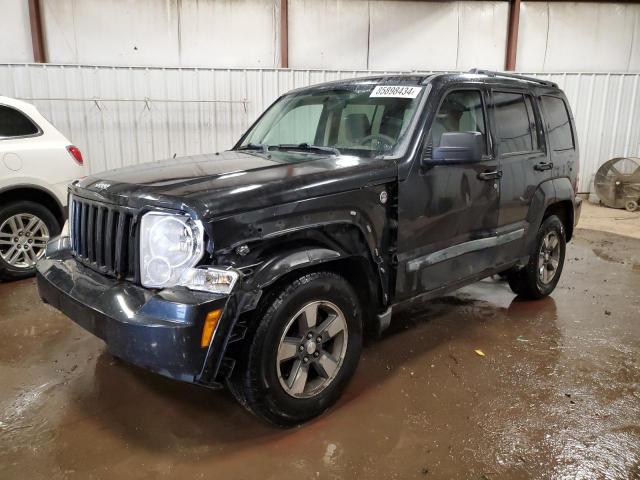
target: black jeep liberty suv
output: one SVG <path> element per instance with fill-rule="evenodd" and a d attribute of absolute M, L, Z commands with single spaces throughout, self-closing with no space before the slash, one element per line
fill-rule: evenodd
<path fill-rule="evenodd" d="M 515 294 L 534 300 L 552 293 L 562 273 L 566 245 L 579 218 L 580 200 L 576 198 L 578 151 L 574 121 L 565 95 L 553 82 L 474 69 L 470 73 L 384 76 L 339 81 L 298 89 L 282 96 L 253 124 L 232 150 L 125 168 L 86 178 L 70 186 L 70 220 L 64 233 L 48 245 L 46 257 L 37 264 L 40 297 L 104 340 L 113 355 L 168 377 L 213 388 L 227 385 L 236 398 L 254 414 L 280 426 L 297 425 L 319 415 L 336 401 L 356 369 L 365 335 L 381 333 L 391 322 L 392 311 L 414 301 L 432 298 L 496 273 L 504 274 Z"/>

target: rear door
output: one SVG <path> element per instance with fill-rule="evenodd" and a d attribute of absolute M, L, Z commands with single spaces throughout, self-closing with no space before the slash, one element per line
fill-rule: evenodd
<path fill-rule="evenodd" d="M 497 264 L 507 263 L 517 258 L 520 254 L 527 224 L 527 217 L 533 196 L 539 184 L 552 177 L 552 165 L 548 160 L 537 102 L 531 92 L 525 89 L 512 89 L 495 87 L 491 93 L 491 117 L 496 140 L 496 149 L 502 175 L 500 182 L 500 194 L 498 222 L 498 231 L 512 239 L 501 247 L 497 254 Z"/>

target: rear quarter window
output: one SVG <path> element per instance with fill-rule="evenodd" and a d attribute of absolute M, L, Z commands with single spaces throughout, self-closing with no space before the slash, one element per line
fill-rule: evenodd
<path fill-rule="evenodd" d="M 0 139 L 35 135 L 39 133 L 39 129 L 29 118 L 19 111 L 5 105 L 0 105 Z"/>
<path fill-rule="evenodd" d="M 546 96 L 541 96 L 541 101 L 547 127 L 548 136 L 551 149 L 557 151 L 574 149 L 575 145 L 568 109 L 564 100 L 558 97 Z"/>

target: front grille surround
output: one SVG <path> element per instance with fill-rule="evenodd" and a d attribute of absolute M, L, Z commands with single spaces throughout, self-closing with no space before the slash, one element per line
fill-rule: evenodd
<path fill-rule="evenodd" d="M 104 274 L 118 278 L 135 281 L 139 280 L 138 255 L 138 213 L 135 209 L 86 199 L 71 195 L 69 217 L 71 236 L 71 248 L 77 260 L 86 265 Z"/>

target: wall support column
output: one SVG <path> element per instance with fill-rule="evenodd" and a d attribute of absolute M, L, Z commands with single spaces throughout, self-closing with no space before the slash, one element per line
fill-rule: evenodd
<path fill-rule="evenodd" d="M 517 43 L 519 26 L 520 4 L 520 0 L 509 0 L 509 16 L 507 40 L 505 66 L 505 70 L 511 71 L 515 70 L 516 64 Z"/>
<path fill-rule="evenodd" d="M 28 0 L 31 33 L 32 43 L 34 62 L 39 63 L 47 63 L 44 38 L 42 23 L 41 6 L 40 0 Z"/>
<path fill-rule="evenodd" d="M 288 0 L 280 0 L 280 58 L 281 62 L 280 67 L 283 68 L 289 68 L 289 62 L 288 55 L 289 51 L 288 44 Z"/>

